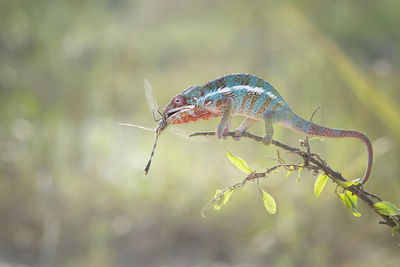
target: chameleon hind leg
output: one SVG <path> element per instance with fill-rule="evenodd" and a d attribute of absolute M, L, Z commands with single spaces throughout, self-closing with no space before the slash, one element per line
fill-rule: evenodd
<path fill-rule="evenodd" d="M 217 138 L 221 140 L 221 137 L 226 137 L 229 131 L 230 124 L 231 120 L 231 116 L 233 111 L 234 106 L 234 102 L 233 98 L 227 98 L 221 102 L 223 114 L 220 122 L 217 127 L 216 134 L 217 132 Z"/>
<path fill-rule="evenodd" d="M 273 124 L 272 126 L 273 121 L 272 118 L 275 114 L 275 113 L 273 114 L 266 114 L 264 118 L 265 122 L 265 132 L 263 138 L 263 142 L 265 145 L 269 145 L 272 141 L 273 133 Z"/>
<path fill-rule="evenodd" d="M 252 125 L 258 122 L 258 120 L 249 117 L 242 121 L 242 122 L 236 130 L 235 130 L 233 138 L 236 140 L 240 140 L 240 139 L 245 131 Z"/>
<path fill-rule="evenodd" d="M 273 128 L 272 123 L 267 124 L 266 122 L 265 128 L 265 132 L 263 138 L 263 142 L 265 145 L 269 145 L 272 141 L 273 133 Z"/>

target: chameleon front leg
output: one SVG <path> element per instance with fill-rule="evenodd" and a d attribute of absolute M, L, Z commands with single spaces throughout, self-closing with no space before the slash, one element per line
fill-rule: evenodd
<path fill-rule="evenodd" d="M 232 114 L 234 106 L 234 102 L 233 98 L 230 97 L 230 98 L 223 99 L 221 104 L 223 113 L 222 118 L 219 124 L 218 125 L 216 132 L 217 132 L 217 138 L 220 139 L 224 136 L 225 138 L 229 130 L 229 128 Z"/>
<path fill-rule="evenodd" d="M 235 131 L 233 138 L 238 141 L 242 136 L 245 131 L 252 125 L 258 122 L 258 120 L 249 117 L 242 121 L 242 122 L 239 126 Z"/>
<path fill-rule="evenodd" d="M 225 127 L 224 128 L 222 134 L 222 138 L 226 139 L 227 135 L 228 136 L 230 129 L 232 120 L 232 116 L 231 115 L 228 119 L 228 120 Z"/>

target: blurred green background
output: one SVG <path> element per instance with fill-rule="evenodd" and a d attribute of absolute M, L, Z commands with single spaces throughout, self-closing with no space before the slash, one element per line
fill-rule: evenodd
<path fill-rule="evenodd" d="M 375 144 L 375 158 L 372 176 L 365 189 L 399 205 L 400 85 L 400 39 L 399 22 L 400 2 L 395 0 L 381 1 L 185 1 L 181 0 L 157 1 L 14 1 L 0 0 L 0 266 L 322 266 L 397 266 L 400 259 L 399 240 L 391 236 L 389 228 L 376 224 L 380 220 L 365 204 L 360 204 L 361 218 L 353 217 L 334 193 L 335 185 L 329 184 L 318 199 L 313 195 L 314 176 L 303 170 L 301 183 L 297 185 L 295 173 L 284 183 L 285 172 L 281 171 L 260 184 L 277 200 L 278 213 L 271 216 L 265 211 L 256 185 L 250 184 L 242 191 L 234 194 L 228 204 L 218 212 L 210 208 L 204 220 L 198 213 L 216 191 L 239 181 L 245 176 L 230 164 L 224 153 L 228 150 L 244 159 L 255 169 L 262 170 L 275 163 L 269 158 L 276 157 L 276 146 L 265 147 L 249 140 L 239 142 L 200 138 L 193 140 L 174 135 L 171 129 L 161 136 L 149 175 L 145 179 L 142 174 L 154 141 L 154 133 L 117 125 L 118 121 L 150 126 L 155 124 L 146 104 L 143 86 L 144 77 L 152 83 L 157 100 L 162 107 L 176 94 L 191 85 L 200 84 L 225 74 L 242 72 L 258 75 L 276 87 L 295 112 L 307 119 L 318 104 L 322 106 L 313 121 L 333 127 L 360 130 L 367 134 Z M 331 166 L 350 178 L 363 176 L 367 151 L 361 141 L 337 139 L 311 142 L 313 151 L 320 153 Z M 276 126 L 274 138 L 297 147 L 300 136 Z M 214 130 L 218 120 L 179 126 L 182 131 Z M 252 128 L 253 133 L 262 134 L 263 124 Z"/>

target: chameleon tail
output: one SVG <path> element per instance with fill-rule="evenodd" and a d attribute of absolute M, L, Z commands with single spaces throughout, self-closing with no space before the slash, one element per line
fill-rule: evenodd
<path fill-rule="evenodd" d="M 373 149 L 370 141 L 368 137 L 362 133 L 357 131 L 349 130 L 345 130 L 330 128 L 318 125 L 302 118 L 293 113 L 291 110 L 287 110 L 285 118 L 280 119 L 279 123 L 283 125 L 283 126 L 301 134 L 308 136 L 326 137 L 333 138 L 356 138 L 362 140 L 365 144 L 367 148 L 368 156 L 366 171 L 362 180 L 361 183 L 364 184 L 366 183 L 370 175 L 372 166 L 373 158 Z"/>

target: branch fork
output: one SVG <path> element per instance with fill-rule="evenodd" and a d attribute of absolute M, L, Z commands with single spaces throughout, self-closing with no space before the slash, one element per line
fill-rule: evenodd
<path fill-rule="evenodd" d="M 275 140 L 270 143 L 293 154 L 300 156 L 304 161 L 296 164 L 286 164 L 281 158 L 279 152 L 278 153 L 278 164 L 269 168 L 263 172 L 253 172 L 247 175 L 242 182 L 233 185 L 224 189 L 209 202 L 201 211 L 201 215 L 204 216 L 206 209 L 216 202 L 219 199 L 224 196 L 224 194 L 230 190 L 240 190 L 245 186 L 247 182 L 257 180 L 260 178 L 267 178 L 269 174 L 279 168 L 283 168 L 289 171 L 293 171 L 300 168 L 311 170 L 315 174 L 321 172 L 328 176 L 339 187 L 350 192 L 355 195 L 363 201 L 379 215 L 384 220 L 378 223 L 384 224 L 392 228 L 397 228 L 400 224 L 400 215 L 385 215 L 379 212 L 377 208 L 373 205 L 383 200 L 375 194 L 365 191 L 361 184 L 356 185 L 342 176 L 342 174 L 334 170 L 316 153 L 312 153 L 308 141 L 307 137 L 302 143 L 305 151 L 299 148 L 290 146 Z M 251 139 L 257 142 L 263 142 L 263 138 L 260 136 L 254 135 L 248 132 L 244 132 L 242 137 Z M 189 137 L 202 136 L 215 136 L 215 131 L 207 131 L 205 132 L 195 132 L 189 135 Z M 228 132 L 227 136 L 234 137 L 235 132 Z M 347 183 L 351 185 L 346 185 Z"/>

